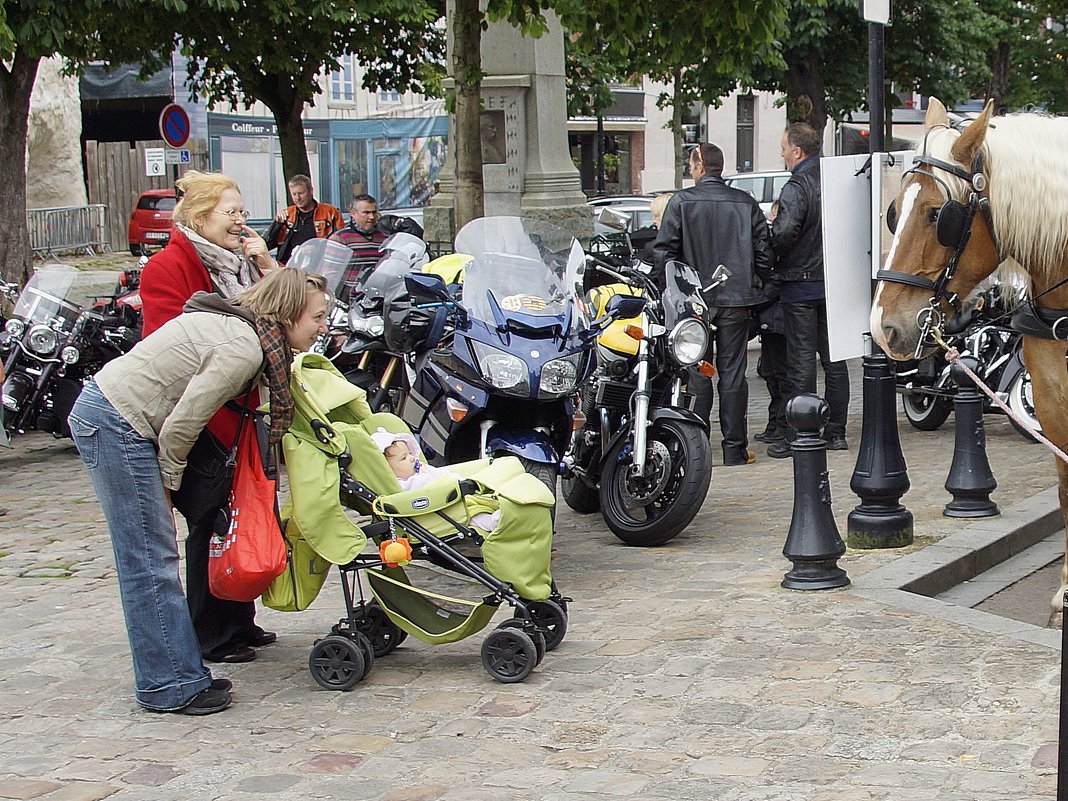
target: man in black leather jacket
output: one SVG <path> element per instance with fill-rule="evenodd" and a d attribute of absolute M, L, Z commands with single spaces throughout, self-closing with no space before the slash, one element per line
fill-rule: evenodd
<path fill-rule="evenodd" d="M 690 170 L 697 184 L 674 194 L 667 206 L 654 249 L 654 270 L 661 281 L 666 261 L 676 259 L 694 267 L 706 284 L 717 266 L 723 263 L 732 275 L 725 283 L 705 294 L 715 328 L 704 359 L 715 362 L 718 377 L 719 411 L 724 465 L 740 465 L 752 462 L 756 456 L 748 447 L 747 422 L 748 400 L 747 367 L 747 344 L 750 337 L 751 308 L 764 302 L 763 281 L 770 279 L 773 259 L 767 222 L 756 201 L 746 192 L 728 187 L 722 179 L 724 160 L 720 147 L 704 142 L 690 152 Z M 707 421 L 713 404 L 712 381 L 691 369 L 689 385 L 696 399 L 694 412 Z"/>
<path fill-rule="evenodd" d="M 786 399 L 816 391 L 816 359 L 818 355 L 824 371 L 826 400 L 830 408 L 830 416 L 823 433 L 830 449 L 843 450 L 848 447 L 845 436 L 849 401 L 849 377 L 846 362 L 831 362 L 829 352 L 823 254 L 819 156 L 821 144 L 819 134 L 806 123 L 793 123 L 787 127 L 780 144 L 785 165 L 794 173 L 780 193 L 778 213 L 771 228 L 776 257 L 775 279 L 780 285 L 780 295 L 787 341 L 787 376 Z M 784 458 L 793 455 L 789 438 L 768 446 L 769 457 Z"/>

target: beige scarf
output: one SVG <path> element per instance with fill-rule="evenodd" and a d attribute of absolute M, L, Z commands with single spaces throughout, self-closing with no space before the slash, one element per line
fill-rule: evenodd
<path fill-rule="evenodd" d="M 182 224 L 175 222 L 174 224 L 191 242 L 198 256 L 224 297 L 231 298 L 243 289 L 251 286 L 263 276 L 255 263 L 237 251 L 232 251 L 216 245 Z"/>

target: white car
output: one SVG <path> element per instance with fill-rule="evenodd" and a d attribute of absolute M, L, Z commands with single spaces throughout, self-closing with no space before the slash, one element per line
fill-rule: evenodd
<path fill-rule="evenodd" d="M 789 171 L 772 171 L 768 172 L 752 172 L 735 174 L 723 177 L 727 185 L 747 192 L 757 201 L 766 217 L 770 213 L 771 205 L 778 197 L 783 187 L 792 175 Z"/>

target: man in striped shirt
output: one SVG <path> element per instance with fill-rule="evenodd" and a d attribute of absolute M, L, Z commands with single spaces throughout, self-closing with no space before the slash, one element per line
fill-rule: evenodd
<path fill-rule="evenodd" d="M 364 271 L 373 267 L 382 256 L 381 245 L 387 237 L 386 233 L 378 228 L 379 216 L 376 199 L 367 193 L 355 195 L 350 205 L 350 221 L 348 225 L 330 236 L 331 240 L 339 241 L 349 247 L 354 253 L 343 277 L 342 301 L 347 301 L 349 292 L 357 277 Z"/>

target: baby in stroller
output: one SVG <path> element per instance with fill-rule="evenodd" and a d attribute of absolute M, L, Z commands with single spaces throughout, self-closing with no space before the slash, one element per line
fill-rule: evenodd
<path fill-rule="evenodd" d="M 461 475 L 444 468 L 436 467 L 426 463 L 419 458 L 419 449 L 414 437 L 410 434 L 389 432 L 384 428 L 380 428 L 372 435 L 372 440 L 380 447 L 402 490 L 418 489 L 427 485 L 439 478 L 448 477 L 463 479 Z M 491 513 L 482 512 L 471 515 L 471 524 L 488 532 L 493 531 L 500 519 L 500 509 Z"/>
<path fill-rule="evenodd" d="M 391 414 L 371 414 L 364 391 L 348 382 L 324 356 L 302 353 L 292 366 L 295 419 L 283 442 L 290 487 L 285 534 L 293 557 L 289 569 L 263 597 L 266 605 L 287 610 L 304 609 L 322 585 L 330 563 L 339 566 L 347 614 L 312 649 L 309 665 L 314 679 L 324 688 L 349 690 L 368 673 L 374 660 L 390 652 L 408 635 L 431 644 L 454 642 L 485 629 L 501 604 L 509 604 L 514 614 L 486 636 L 481 649 L 482 665 L 498 682 L 522 681 L 567 632 L 567 599 L 558 594 L 549 569 L 552 534 L 552 493 L 514 457 L 484 459 L 428 470 L 422 479 L 404 487 L 417 473 L 402 477 L 388 463 L 384 451 L 402 442 L 409 454 L 396 447 L 401 462 L 414 471 L 419 446 L 404 422 Z M 439 590 L 420 587 L 412 570 L 425 570 L 480 587 L 477 599 L 446 596 Z M 414 551 L 410 565 L 391 564 L 382 557 L 385 548 L 365 549 L 368 538 L 378 547 L 403 539 Z M 345 513 L 346 506 L 371 519 L 354 523 Z"/>

